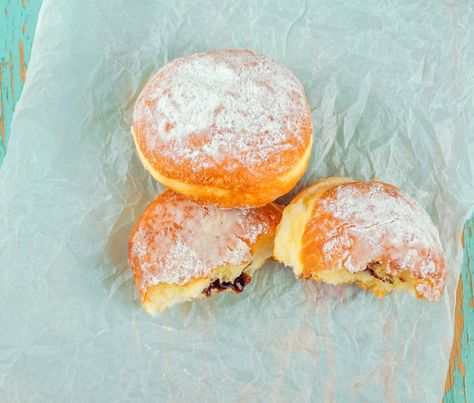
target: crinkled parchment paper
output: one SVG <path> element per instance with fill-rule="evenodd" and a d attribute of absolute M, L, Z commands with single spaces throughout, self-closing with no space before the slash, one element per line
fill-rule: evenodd
<path fill-rule="evenodd" d="M 14 119 L 12 139 L 0 176 L 0 400 L 9 402 L 214 401 L 440 402 L 443 392 L 453 331 L 454 291 L 461 264 L 460 233 L 474 200 L 473 56 L 473 8 L 466 2 L 410 2 L 348 1 L 208 2 L 204 1 L 44 0 L 25 88 Z M 308 171 L 298 188 L 324 175 L 344 175 L 359 179 L 378 178 L 403 188 L 425 207 L 440 230 L 450 269 L 448 291 L 440 303 L 425 303 L 407 295 L 394 295 L 381 300 L 353 286 L 335 287 L 294 280 L 288 267 L 268 263 L 242 295 L 227 294 L 174 308 L 154 318 L 142 311 L 127 263 L 127 239 L 137 217 L 161 189 L 140 166 L 129 131 L 133 102 L 150 75 L 167 61 L 190 52 L 232 47 L 248 47 L 268 55 L 292 69 L 303 83 L 315 115 L 315 151 Z"/>

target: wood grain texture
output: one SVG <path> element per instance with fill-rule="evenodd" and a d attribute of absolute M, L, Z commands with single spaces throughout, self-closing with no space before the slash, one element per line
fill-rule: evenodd
<path fill-rule="evenodd" d="M 21 93 L 25 77 L 38 14 L 42 0 L 3 0 L 0 4 L 4 10 L 0 9 L 0 85 L 1 89 L 0 114 L 0 132 L 1 136 L 0 153 L 0 165 L 3 158 L 9 138 L 11 120 L 15 105 Z M 449 368 L 446 381 L 444 403 L 461 402 L 474 402 L 474 309 L 473 268 L 471 264 L 474 260 L 474 214 L 466 223 L 463 240 L 464 250 L 464 261 L 461 275 L 457 290 L 457 300 L 455 314 L 455 333 Z"/>
<path fill-rule="evenodd" d="M 26 75 L 26 70 L 28 62 L 36 25 L 37 17 L 41 4 L 41 0 L 4 0 L 0 2 L 0 85 L 1 89 L 0 104 L 0 166 L 2 162 L 6 151 L 9 138 L 11 121 L 16 103 L 20 95 Z"/>
<path fill-rule="evenodd" d="M 473 269 L 472 264 L 474 256 L 474 215 L 466 222 L 463 237 L 464 257 L 460 280 L 458 281 L 456 308 L 455 311 L 455 331 L 445 389 L 445 395 L 444 402 L 474 402 L 474 301 L 473 278 Z"/>

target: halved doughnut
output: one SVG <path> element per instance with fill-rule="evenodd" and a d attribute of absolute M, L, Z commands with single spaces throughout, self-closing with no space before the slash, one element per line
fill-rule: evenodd
<path fill-rule="evenodd" d="M 251 279 L 254 273 L 272 254 L 273 244 L 276 227 L 281 217 L 281 210 L 275 203 L 257 208 L 221 209 L 214 206 L 200 205 L 171 190 L 167 190 L 162 193 L 148 206 L 139 219 L 132 232 L 128 246 L 129 260 L 144 309 L 153 314 L 177 303 L 191 300 L 225 290 L 240 292 Z"/>
<path fill-rule="evenodd" d="M 440 299 L 445 286 L 447 271 L 444 255 L 438 232 L 427 213 L 413 199 L 396 187 L 382 182 L 357 182 L 347 178 L 326 178 L 319 181 L 300 192 L 284 210 L 275 239 L 274 255 L 276 259 L 291 267 L 298 278 L 311 279 L 332 284 L 354 283 L 382 297 L 392 291 L 408 291 L 417 297 L 428 301 Z"/>

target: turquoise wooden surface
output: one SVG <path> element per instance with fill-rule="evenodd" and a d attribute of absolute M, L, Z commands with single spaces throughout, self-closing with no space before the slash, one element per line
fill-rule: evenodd
<path fill-rule="evenodd" d="M 1 136 L 0 153 L 0 165 L 3 160 L 9 139 L 11 119 L 13 114 L 15 105 L 19 98 L 22 90 L 26 72 L 38 14 L 41 4 L 41 0 L 4 0 L 0 3 L 4 9 L 0 11 L 0 85 L 1 89 L 0 108 L 0 132 Z M 455 318 L 455 333 L 449 368 L 447 375 L 444 402 L 474 402 L 474 298 L 471 259 L 474 260 L 474 214 L 466 223 L 464 234 L 464 260 L 461 276 L 461 280 L 458 285 Z"/>
<path fill-rule="evenodd" d="M 39 10 L 41 5 L 41 0 L 1 0 L 0 5 L 0 83 L 1 90 L 0 107 L 0 165 L 3 160 L 9 138 L 11 119 L 14 111 L 14 107 L 20 96 L 24 81 Z"/>
<path fill-rule="evenodd" d="M 458 283 L 455 316 L 455 332 L 451 354 L 449 368 L 446 381 L 444 402 L 474 402 L 474 298 L 473 285 L 474 239 L 474 215 L 466 222 L 463 235 L 464 257 L 460 280 Z"/>

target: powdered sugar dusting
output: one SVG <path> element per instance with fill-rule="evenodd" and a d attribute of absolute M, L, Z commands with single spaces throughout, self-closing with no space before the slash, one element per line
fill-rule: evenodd
<path fill-rule="evenodd" d="M 364 271 L 370 261 L 383 261 L 387 266 L 387 270 L 391 275 L 407 269 L 418 278 L 444 279 L 446 275 L 446 268 L 438 232 L 425 211 L 409 196 L 391 185 L 367 182 L 368 183 L 348 183 L 337 186 L 326 194 L 315 206 L 316 213 L 315 220 L 319 220 L 324 229 L 321 234 L 323 238 L 322 249 L 326 263 L 345 267 L 352 272 Z M 428 299 L 432 298 L 434 293 L 442 292 L 441 282 L 437 288 L 436 283 L 434 289 L 420 284 L 418 291 Z"/>
<path fill-rule="evenodd" d="M 164 66 L 147 85 L 137 101 L 134 112 L 134 125 L 142 124 L 148 150 L 159 152 L 162 157 L 171 159 L 177 163 L 190 162 L 195 172 L 224 162 L 228 165 L 224 169 L 232 170 L 236 165 L 259 166 L 283 152 L 304 148 L 307 140 L 301 129 L 302 123 L 310 121 L 310 113 L 301 83 L 289 70 L 265 56 L 246 50 L 233 50 L 204 52 L 176 59 Z"/>
<path fill-rule="evenodd" d="M 195 278 L 207 277 L 214 268 L 227 263 L 235 265 L 243 264 L 251 261 L 252 253 L 250 245 L 254 243 L 259 235 L 274 232 L 279 218 L 278 210 L 270 206 L 253 209 L 220 209 L 213 206 L 202 206 L 186 199 L 178 194 L 168 190 L 159 196 L 144 212 L 130 241 L 130 261 L 139 282 L 142 293 L 150 286 L 160 283 L 184 284 Z"/>

